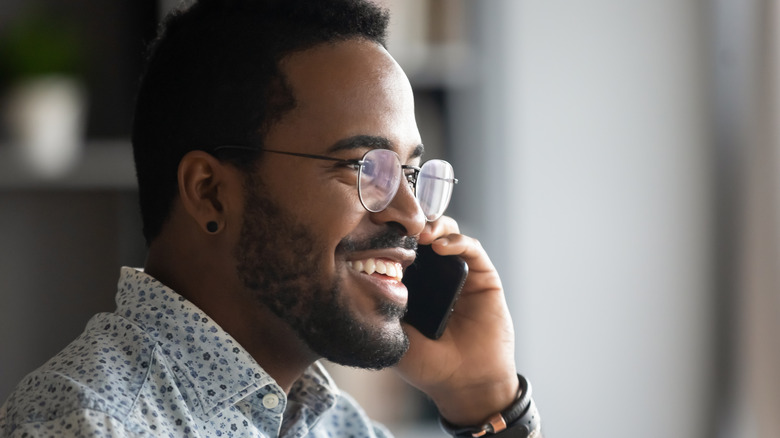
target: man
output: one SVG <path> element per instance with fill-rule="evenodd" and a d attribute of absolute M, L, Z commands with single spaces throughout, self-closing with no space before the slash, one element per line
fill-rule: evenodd
<path fill-rule="evenodd" d="M 440 186 L 419 189 L 431 166 L 419 170 L 423 149 L 413 113 L 413 98 L 408 79 L 383 46 L 387 14 L 362 0 L 316 1 L 204 0 L 171 16 L 153 48 L 138 96 L 133 141 L 145 235 L 150 250 L 144 271 L 122 268 L 115 313 L 96 315 L 76 341 L 21 383 L 0 412 L 2 436 L 389 436 L 384 428 L 371 422 L 350 397 L 339 392 L 316 360 L 324 358 L 346 365 L 376 369 L 394 365 L 404 379 L 430 396 L 439 409 L 446 429 L 457 435 L 538 436 L 538 419 L 526 381 L 515 373 L 513 329 L 498 275 L 478 241 L 460 234 L 454 220 L 440 216 L 449 199 L 452 178 L 438 178 Z M 408 294 L 399 279 L 413 261 L 417 244 L 430 244 L 439 255 L 460 255 L 469 265 L 469 275 L 449 325 L 440 340 L 430 340 L 402 322 Z"/>

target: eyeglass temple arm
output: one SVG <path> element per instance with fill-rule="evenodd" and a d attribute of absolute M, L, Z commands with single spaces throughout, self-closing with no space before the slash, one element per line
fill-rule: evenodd
<path fill-rule="evenodd" d="M 258 152 L 268 152 L 300 157 L 338 162 L 357 166 L 362 165 L 363 161 L 361 160 L 348 160 L 318 155 L 283 151 L 264 149 L 260 149 L 247 146 L 233 145 L 224 145 L 213 148 L 213 151 L 218 151 L 222 149 L 234 149 Z M 443 178 L 432 175 L 423 174 L 422 177 L 440 180 L 457 184 L 458 180 L 454 178 Z M 421 168 L 419 167 L 408 165 L 402 165 L 402 169 L 411 169 L 419 174 Z"/>
<path fill-rule="evenodd" d="M 318 155 L 283 151 L 256 148 L 247 146 L 231 145 L 222 145 L 224 146 L 219 146 L 213 149 L 214 152 L 224 149 L 234 149 L 251 151 L 256 152 L 267 152 L 288 155 L 323 160 L 345 163 L 346 164 L 358 165 L 362 164 L 362 160 L 348 160 Z"/>

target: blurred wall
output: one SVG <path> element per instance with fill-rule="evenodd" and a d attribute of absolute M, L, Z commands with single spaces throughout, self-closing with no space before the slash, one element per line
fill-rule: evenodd
<path fill-rule="evenodd" d="M 124 264 L 142 267 L 145 249 L 140 233 L 140 218 L 137 212 L 137 195 L 131 191 L 117 190 L 79 190 L 28 188 L 10 190 L 0 183 L 0 294 L 0 404 L 4 401 L 16 385 L 25 375 L 41 365 L 81 333 L 88 319 L 97 312 L 113 310 L 119 267 Z"/>
<path fill-rule="evenodd" d="M 710 160 L 707 91 L 706 25 L 710 12 L 702 2 L 670 0 L 651 2 L 603 0 L 587 1 L 482 1 L 478 66 L 482 83 L 462 93 L 456 128 L 457 171 L 462 178 L 457 210 L 465 226 L 481 239 L 499 268 L 515 317 L 518 368 L 532 380 L 547 436 L 574 437 L 706 437 L 714 376 L 710 253 L 711 245 Z"/>

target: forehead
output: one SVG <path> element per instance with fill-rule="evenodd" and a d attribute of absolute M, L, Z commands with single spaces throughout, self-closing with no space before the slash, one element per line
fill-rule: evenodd
<path fill-rule="evenodd" d="M 292 54 L 280 62 L 281 69 L 296 101 L 296 107 L 284 115 L 280 121 L 271 128 L 266 139 L 267 147 L 321 153 L 342 140 L 357 136 L 369 136 L 386 138 L 390 147 L 398 152 L 402 157 L 411 155 L 421 142 L 414 117 L 413 94 L 408 80 L 400 67 L 382 46 L 368 40 L 354 39 L 333 43 L 322 44 L 310 49 Z"/>

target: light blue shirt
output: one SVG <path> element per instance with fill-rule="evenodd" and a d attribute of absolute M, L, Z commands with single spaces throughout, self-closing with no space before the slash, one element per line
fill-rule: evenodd
<path fill-rule="evenodd" d="M 122 268 L 116 299 L 116 312 L 96 314 L 79 337 L 48 362 L 23 380 L 0 409 L 0 437 L 40 436 L 69 437 L 73 436 L 230 437 L 390 437 L 382 426 L 373 423 L 350 397 L 340 392 L 322 367 L 316 363 L 295 383 L 288 397 L 280 387 L 234 339 L 192 303 L 143 272 L 130 268 Z"/>

